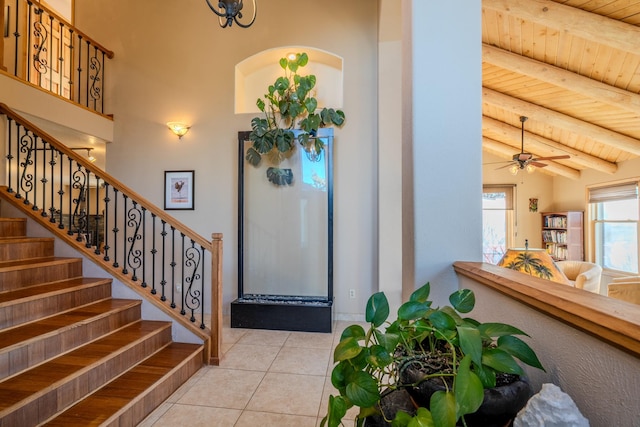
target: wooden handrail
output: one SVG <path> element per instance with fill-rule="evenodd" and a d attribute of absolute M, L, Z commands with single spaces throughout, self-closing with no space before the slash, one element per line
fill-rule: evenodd
<path fill-rule="evenodd" d="M 579 289 L 534 277 L 528 276 L 522 273 L 485 263 L 460 261 L 453 264 L 456 273 L 474 280 L 532 308 L 623 350 L 636 357 L 640 357 L 640 312 L 637 305 Z"/>

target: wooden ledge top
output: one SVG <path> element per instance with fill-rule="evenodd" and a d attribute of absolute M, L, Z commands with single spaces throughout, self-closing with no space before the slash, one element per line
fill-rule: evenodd
<path fill-rule="evenodd" d="M 457 261 L 453 265 L 456 273 L 479 282 L 540 312 L 556 319 L 640 358 L 640 305 L 630 303 L 535 277 L 486 263 Z"/>

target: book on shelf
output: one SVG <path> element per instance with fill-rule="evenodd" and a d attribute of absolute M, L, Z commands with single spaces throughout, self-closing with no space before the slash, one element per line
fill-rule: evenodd
<path fill-rule="evenodd" d="M 551 230 L 544 230 L 543 233 L 543 238 L 545 242 L 564 243 L 568 242 L 567 241 L 567 232 L 565 231 Z"/>
<path fill-rule="evenodd" d="M 544 219 L 545 227 L 550 228 L 567 228 L 567 217 L 565 216 L 545 216 Z"/>

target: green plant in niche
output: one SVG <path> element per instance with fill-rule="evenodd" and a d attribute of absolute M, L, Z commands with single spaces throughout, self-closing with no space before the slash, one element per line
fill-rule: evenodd
<path fill-rule="evenodd" d="M 365 317 L 369 327 L 367 331 L 361 325 L 351 325 L 344 330 L 334 352 L 334 367 L 331 377 L 332 384 L 339 392 L 338 396 L 330 395 L 327 413 L 320 426 L 339 427 L 349 408 L 360 407 L 356 420 L 357 427 L 376 419 L 395 427 L 453 427 L 457 425 L 467 426 L 467 415 L 476 413 L 486 399 L 485 389 L 494 389 L 500 382 L 523 382 L 524 395 L 519 402 L 523 407 L 530 395 L 530 385 L 520 377 L 524 372 L 516 359 L 536 368 L 543 369 L 534 351 L 516 335 L 526 335 L 522 330 L 503 323 L 482 323 L 462 315 L 470 312 L 475 305 L 475 294 L 466 288 L 455 292 L 448 297 L 452 306 L 434 307 L 429 299 L 430 287 L 429 282 L 412 294 L 409 300 L 399 307 L 396 321 L 388 322 L 390 311 L 386 295 L 381 292 L 372 295 L 367 302 Z M 411 395 L 402 406 L 394 401 L 394 414 L 389 414 L 384 399 L 397 391 Z M 431 387 L 434 382 L 439 389 L 425 399 L 421 397 L 423 385 Z M 489 425 L 482 421 L 479 425 Z"/>
<path fill-rule="evenodd" d="M 263 98 L 259 98 L 256 103 L 265 116 L 252 118 L 249 139 L 252 143 L 245 155 L 247 162 L 254 166 L 259 166 L 264 156 L 275 166 L 267 168 L 267 179 L 275 185 L 290 185 L 294 182 L 291 170 L 278 167 L 283 160 L 292 155 L 298 142 L 303 149 L 318 155 L 324 150 L 324 144 L 321 138 L 315 138 L 319 127 L 336 126 L 341 127 L 346 119 L 343 111 L 325 107 L 318 114 L 317 109 L 318 103 L 313 94 L 316 83 L 316 75 L 298 75 L 299 69 L 307 65 L 309 59 L 307 53 L 297 53 L 294 58 L 281 58 L 279 63 L 285 74 L 277 78 L 273 85 L 269 86 Z"/>

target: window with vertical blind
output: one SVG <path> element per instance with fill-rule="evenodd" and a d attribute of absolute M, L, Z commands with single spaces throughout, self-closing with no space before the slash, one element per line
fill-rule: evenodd
<path fill-rule="evenodd" d="M 590 235 L 591 253 L 596 263 L 607 269 L 636 274 L 639 272 L 640 254 L 638 243 L 640 239 L 640 202 L 638 186 L 638 180 L 618 184 L 588 188 L 589 217 L 590 225 L 589 229 Z"/>
<path fill-rule="evenodd" d="M 483 196 L 482 200 L 483 212 L 483 261 L 492 264 L 497 264 L 504 254 L 507 248 L 512 246 L 513 238 L 515 211 L 515 185 L 485 185 L 483 188 Z"/>

